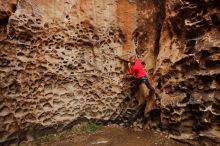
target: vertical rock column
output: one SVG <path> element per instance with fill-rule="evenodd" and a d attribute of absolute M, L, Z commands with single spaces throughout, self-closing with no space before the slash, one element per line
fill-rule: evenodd
<path fill-rule="evenodd" d="M 157 87 L 160 91 L 162 96 L 162 106 L 161 117 L 162 127 L 170 132 L 174 138 L 188 142 L 197 145 L 205 145 L 216 144 L 220 142 L 219 124 L 220 114 L 219 106 L 220 106 L 219 94 L 220 76 L 219 62 L 220 44 L 219 38 L 220 34 L 219 27 L 220 5 L 219 1 L 204 1 L 206 0 L 194 1 L 187 0 L 181 1 L 176 0 L 174 1 L 166 1 L 166 16 L 161 34 L 159 56 L 158 54 L 155 77 L 158 82 Z"/>

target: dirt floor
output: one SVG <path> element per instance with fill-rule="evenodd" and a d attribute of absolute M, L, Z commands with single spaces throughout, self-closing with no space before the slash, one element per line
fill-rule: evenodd
<path fill-rule="evenodd" d="M 180 143 L 172 139 L 169 139 L 166 134 L 163 134 L 159 132 L 143 130 L 136 130 L 129 128 L 125 128 L 117 126 L 106 126 L 95 132 L 94 133 L 80 134 L 65 136 L 64 138 L 51 141 L 48 141 L 47 144 L 41 144 L 39 145 L 50 146 L 187 146 L 186 144 Z"/>

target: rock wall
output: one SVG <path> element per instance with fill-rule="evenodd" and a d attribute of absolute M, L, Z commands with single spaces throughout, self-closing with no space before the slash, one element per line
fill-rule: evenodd
<path fill-rule="evenodd" d="M 166 2 L 166 16 L 161 33 L 160 46 L 159 54 L 157 58 L 155 77 L 157 81 L 156 85 L 162 96 L 161 123 L 162 127 L 170 132 L 175 139 L 184 140 L 194 145 L 217 145 L 220 141 L 220 108 L 220 94 L 219 90 L 220 80 L 220 40 L 220 2 L 216 0 L 185 0 L 183 1 L 175 0 Z"/>
<path fill-rule="evenodd" d="M 17 0 L 4 0 L 0 2 L 1 6 L 0 4 L 0 33 L 1 31 L 0 36 L 0 40 L 6 37 L 7 36 L 7 32 L 6 27 L 8 23 L 9 16 L 16 11 L 17 4 Z"/>
<path fill-rule="evenodd" d="M 127 84 L 123 78 L 124 74 L 124 62 L 115 57 L 117 55 L 121 56 L 130 52 L 127 48 L 123 48 L 123 46 L 131 47 L 132 43 L 131 39 L 127 36 L 123 30 L 127 30 L 132 31 L 134 25 L 126 25 L 129 19 L 124 22 L 124 14 L 120 13 L 121 19 L 116 18 L 119 9 L 125 10 L 128 4 L 133 10 L 133 5 L 126 1 L 125 9 L 120 3 L 117 3 L 113 0 L 108 1 L 102 0 L 73 0 L 59 1 L 51 0 L 47 1 L 43 0 L 19 0 L 17 4 L 15 13 L 11 12 L 4 16 L 0 19 L 9 19 L 2 28 L 5 30 L 1 39 L 0 48 L 0 97 L 0 143 L 21 139 L 27 135 L 36 135 L 38 131 L 62 129 L 78 119 L 84 118 L 102 120 L 109 120 L 124 97 L 123 87 Z"/>
<path fill-rule="evenodd" d="M 120 117 L 121 111 L 129 113 L 129 109 L 124 110 L 124 99 L 131 81 L 125 78 L 126 70 L 125 62 L 121 61 L 117 56 L 122 56 L 126 58 L 131 54 L 137 53 L 144 62 L 152 83 L 156 88 L 162 97 L 161 102 L 160 117 L 155 119 L 161 124 L 163 130 L 167 130 L 176 139 L 183 140 L 196 145 L 218 144 L 220 135 L 219 117 L 220 113 L 219 109 L 220 99 L 219 85 L 220 81 L 219 70 L 219 62 L 220 44 L 219 39 L 220 5 L 218 0 L 174 0 L 170 1 L 154 0 L 68 0 L 61 1 L 55 0 L 5 0 L 0 2 L 0 89 L 0 144 L 6 144 L 22 140 L 27 136 L 40 135 L 46 131 L 55 132 L 74 124 L 74 122 L 83 118 L 110 121 L 119 119 L 126 121 L 128 117 Z M 128 104 L 133 106 L 133 102 Z"/>

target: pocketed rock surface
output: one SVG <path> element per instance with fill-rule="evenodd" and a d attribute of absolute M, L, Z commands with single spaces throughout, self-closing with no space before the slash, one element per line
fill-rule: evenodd
<path fill-rule="evenodd" d="M 77 121 L 84 118 L 105 121 L 114 121 L 121 113 L 117 111 L 123 110 L 122 103 L 128 90 L 130 81 L 125 78 L 126 63 L 116 56 L 123 56 L 127 59 L 135 51 L 145 64 L 149 76 L 153 85 L 161 95 L 161 102 L 160 117 L 156 119 L 164 130 L 168 131 L 174 138 L 185 141 L 195 145 L 203 145 L 216 144 L 220 142 L 220 86 L 220 40 L 220 2 L 216 0 L 174 0 L 170 1 L 148 0 L 66 0 L 62 1 L 48 0 L 2 0 L 0 4 L 0 106 L 0 144 L 7 144 L 22 140 L 26 137 L 38 136 L 46 131 L 53 132 L 61 130 L 73 125 Z"/>
<path fill-rule="evenodd" d="M 166 16 L 161 33 L 160 45 L 161 45 L 156 65 L 157 87 L 161 92 L 162 99 L 161 118 L 162 127 L 172 133 L 173 137 L 177 139 L 190 141 L 191 144 L 200 145 L 210 145 L 210 143 L 219 143 L 220 141 L 220 92 L 220 57 L 220 26 L 220 1 L 189 1 L 185 0 L 181 2 L 177 1 L 167 2 L 166 9 Z"/>

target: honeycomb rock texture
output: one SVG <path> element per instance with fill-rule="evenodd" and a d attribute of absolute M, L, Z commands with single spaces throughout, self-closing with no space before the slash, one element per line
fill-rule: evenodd
<path fill-rule="evenodd" d="M 217 145 L 220 141 L 220 58 L 220 1 L 214 0 L 181 0 L 166 1 L 166 17 L 164 21 L 161 33 L 160 46 L 159 53 L 157 57 L 155 77 L 157 89 L 160 91 L 162 97 L 161 120 L 161 126 L 172 134 L 172 137 L 181 140 L 188 140 L 188 142 L 194 145 Z"/>
<path fill-rule="evenodd" d="M 0 9 L 0 19 L 7 18 L 13 13 L 15 12 L 17 3 L 17 0 L 2 0 L 0 3 L 1 4 Z"/>
<path fill-rule="evenodd" d="M 6 26 L 8 22 L 8 20 L 11 14 L 15 12 L 16 10 L 17 0 L 1 0 L 0 3 L 0 33 L 1 31 L 0 36 L 0 40 L 4 39 L 6 36 Z"/>
<path fill-rule="evenodd" d="M 15 13 L 8 15 L 9 19 L 7 25 L 6 37 L 1 40 L 0 47 L 0 143 L 17 140 L 24 135 L 35 135 L 38 131 L 60 129 L 81 118 L 103 120 L 109 120 L 124 97 L 123 87 L 127 84 L 123 79 L 124 73 L 124 63 L 115 57 L 128 53 L 123 47 L 123 45 L 131 45 L 131 41 L 125 41 L 126 37 L 122 30 L 117 19 L 117 3 L 112 0 L 108 1 L 100 0 L 95 2 L 94 0 L 69 0 L 64 1 L 44 0 L 20 0 L 17 4 Z M 132 32 L 132 27 L 128 29 Z"/>
<path fill-rule="evenodd" d="M 129 116 L 128 111 L 124 106 L 128 105 L 132 107 L 133 103 L 123 103 L 129 87 L 130 80 L 126 78 L 126 63 L 116 56 L 123 56 L 127 57 L 135 51 L 145 64 L 151 82 L 161 96 L 161 107 L 159 117 L 152 123 L 159 121 L 162 129 L 168 131 L 173 138 L 196 145 L 217 145 L 220 141 L 220 64 L 220 0 L 104 0 L 1 0 L 0 5 L 0 145 L 7 145 L 28 138 L 40 136 L 48 132 L 53 133 L 71 127 L 74 123 L 83 119 L 118 122 L 116 120 L 126 121 Z M 126 117 L 121 116 L 121 112 L 125 113 Z"/>

